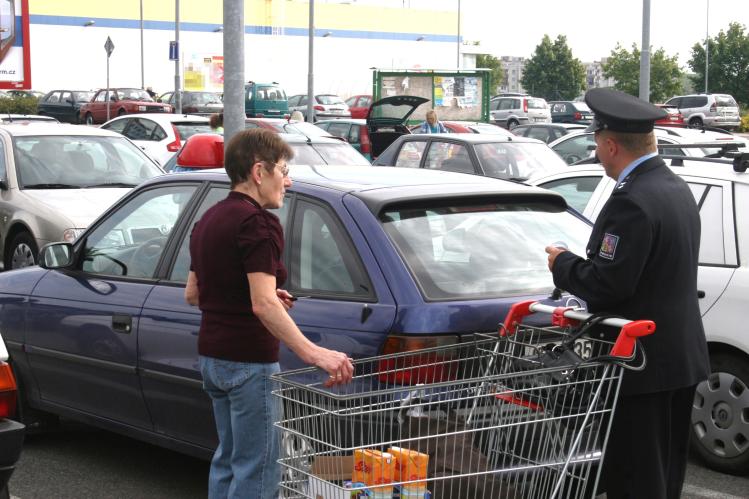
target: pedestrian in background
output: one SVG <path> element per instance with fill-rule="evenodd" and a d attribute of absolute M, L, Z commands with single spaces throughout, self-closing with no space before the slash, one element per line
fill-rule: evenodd
<path fill-rule="evenodd" d="M 146 87 L 146 91 L 151 98 L 154 99 L 155 99 L 157 94 L 154 92 L 151 86 Z"/>
<path fill-rule="evenodd" d="M 294 155 L 287 143 L 271 130 L 255 129 L 241 131 L 232 138 L 226 149 L 225 167 L 231 181 L 231 190 L 227 197 L 209 209 L 193 228 L 190 243 L 191 267 L 185 291 L 186 302 L 200 307 L 202 317 L 198 340 L 199 361 L 205 389 L 212 400 L 219 442 L 211 463 L 208 495 L 210 499 L 237 498 L 268 499 L 277 497 L 280 478 L 278 433 L 273 423 L 280 419 L 280 407 L 272 398 L 270 376 L 279 371 L 278 354 L 280 340 L 305 362 L 320 367 L 329 374 L 328 386 L 349 382 L 354 371 L 351 361 L 345 354 L 319 347 L 305 337 L 288 314 L 294 298 L 281 288 L 287 275 L 282 259 L 284 246 L 283 231 L 278 217 L 269 210 L 282 207 L 286 188 L 291 186 L 286 161 Z"/>
<path fill-rule="evenodd" d="M 596 152 L 608 176 L 618 182 L 593 227 L 584 258 L 558 247 L 548 246 L 546 250 L 555 285 L 586 300 L 590 312 L 607 312 L 631 319 L 647 319 L 655 321 L 656 333 L 641 339 L 648 360 L 642 371 L 625 371 L 603 463 L 602 483 L 608 498 L 675 499 L 680 497 L 686 466 L 692 404 L 696 385 L 707 378 L 709 367 L 707 348 L 697 297 L 697 272 L 701 228 L 699 214 L 693 195 L 685 182 L 670 170 L 658 155 L 653 130 L 654 121 L 666 116 L 665 111 L 632 96 L 611 89 L 597 88 L 586 93 L 585 101 L 596 115 L 588 130 L 595 132 Z"/>
<path fill-rule="evenodd" d="M 223 112 L 219 113 L 214 113 L 210 115 L 209 122 L 209 126 L 213 132 L 222 134 L 224 133 L 223 122 Z"/>
<path fill-rule="evenodd" d="M 291 114 L 289 120 L 290 121 L 304 121 L 304 115 L 298 110 L 294 110 Z"/>
<path fill-rule="evenodd" d="M 438 120 L 436 111 L 432 109 L 426 112 L 426 120 L 422 123 L 418 133 L 448 133 L 448 131 L 444 125 Z"/>

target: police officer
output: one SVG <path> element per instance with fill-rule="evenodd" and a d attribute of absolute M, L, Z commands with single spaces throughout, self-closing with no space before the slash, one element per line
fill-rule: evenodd
<path fill-rule="evenodd" d="M 584 99 L 596 115 L 588 131 L 595 131 L 596 151 L 607 175 L 618 182 L 594 225 L 584 258 L 558 247 L 548 246 L 546 250 L 555 285 L 585 299 L 591 312 L 607 312 L 631 319 L 649 319 L 655 321 L 656 333 L 641 340 L 648 359 L 644 371 L 625 371 L 604 461 L 601 480 L 608 498 L 679 498 L 685 473 L 692 405 L 696 385 L 707 378 L 709 370 L 707 347 L 697 298 L 697 272 L 700 236 L 700 218 L 694 198 L 686 183 L 669 169 L 658 155 L 653 130 L 655 120 L 665 117 L 666 113 L 652 104 L 615 90 L 598 88 L 588 91 Z"/>

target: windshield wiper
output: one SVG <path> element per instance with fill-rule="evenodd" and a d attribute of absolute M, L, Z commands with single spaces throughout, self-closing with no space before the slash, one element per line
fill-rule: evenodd
<path fill-rule="evenodd" d="M 78 189 L 82 187 L 78 185 L 65 184 L 61 183 L 39 183 L 35 184 L 24 185 L 24 189 Z"/>
<path fill-rule="evenodd" d="M 137 186 L 138 184 L 131 183 L 117 182 L 108 182 L 110 183 L 105 183 L 86 185 L 85 188 L 89 188 L 110 187 L 120 187 L 131 188 Z"/>

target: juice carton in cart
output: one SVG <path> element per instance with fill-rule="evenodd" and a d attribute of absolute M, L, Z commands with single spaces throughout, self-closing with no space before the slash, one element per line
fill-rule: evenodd
<path fill-rule="evenodd" d="M 394 456 L 396 464 L 394 478 L 396 482 L 412 482 L 401 485 L 401 493 L 412 494 L 423 497 L 426 490 L 427 484 L 426 480 L 428 476 L 427 472 L 429 460 L 429 455 L 413 450 L 399 447 L 390 447 L 387 452 Z"/>
<path fill-rule="evenodd" d="M 381 498 L 392 497 L 393 492 L 393 488 L 392 484 L 395 472 L 395 460 L 391 454 L 372 449 L 356 449 L 354 452 L 354 463 L 352 481 L 364 483 L 375 497 Z"/>

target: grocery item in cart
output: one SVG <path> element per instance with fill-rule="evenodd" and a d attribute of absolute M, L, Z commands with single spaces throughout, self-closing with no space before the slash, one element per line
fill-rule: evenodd
<path fill-rule="evenodd" d="M 354 452 L 354 463 L 352 481 L 362 483 L 366 485 L 375 497 L 381 498 L 392 497 L 393 491 L 392 485 L 395 472 L 395 460 L 392 454 L 373 449 L 356 449 Z"/>
<path fill-rule="evenodd" d="M 405 494 L 424 494 L 427 486 L 427 481 L 417 481 L 428 478 L 427 472 L 429 461 L 429 455 L 411 449 L 395 446 L 388 448 L 388 452 L 394 456 L 395 460 L 395 473 L 394 478 L 396 482 L 404 481 L 413 482 L 401 487 L 401 495 Z"/>

